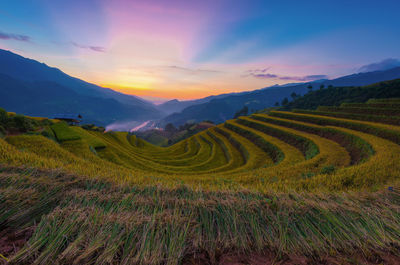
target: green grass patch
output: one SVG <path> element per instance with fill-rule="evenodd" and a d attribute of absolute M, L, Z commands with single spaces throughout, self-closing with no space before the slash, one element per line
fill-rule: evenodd
<path fill-rule="evenodd" d="M 77 134 L 84 140 L 89 144 L 87 145 L 94 147 L 92 148 L 98 149 L 105 148 L 106 146 L 106 145 L 101 139 L 90 133 L 84 129 L 80 127 L 79 127 L 74 126 L 69 128 L 74 131 Z"/>
<path fill-rule="evenodd" d="M 53 131 L 58 141 L 62 142 L 65 141 L 77 140 L 81 139 L 81 136 L 69 127 L 66 123 L 62 122 L 58 122 L 50 126 L 50 127 Z"/>

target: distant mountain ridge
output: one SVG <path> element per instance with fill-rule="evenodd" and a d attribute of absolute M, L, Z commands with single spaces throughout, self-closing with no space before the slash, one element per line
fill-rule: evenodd
<path fill-rule="evenodd" d="M 179 112 L 186 108 L 190 106 L 201 104 L 209 102 L 214 99 L 220 99 L 229 96 L 237 94 L 238 93 L 228 93 L 226 94 L 214 95 L 203 98 L 192 100 L 188 100 L 182 101 L 175 99 L 165 102 L 157 106 L 159 110 L 160 110 L 167 114 L 168 115 L 170 114 Z"/>
<path fill-rule="evenodd" d="M 262 109 L 272 106 L 286 97 L 290 99 L 290 95 L 294 92 L 298 95 L 303 95 L 308 91 L 307 86 L 312 85 L 314 89 L 318 89 L 321 85 L 328 86 L 361 86 L 388 80 L 400 78 L 400 67 L 394 68 L 388 70 L 354 74 L 330 80 L 318 80 L 313 82 L 278 85 L 247 92 L 233 93 L 215 95 L 199 99 L 186 101 L 172 100 L 157 106 L 150 102 L 135 96 L 125 94 L 106 88 L 101 87 L 70 76 L 60 70 L 21 56 L 5 50 L 0 50 L 0 106 L 8 110 L 28 115 L 52 117 L 55 113 L 77 113 L 82 114 L 85 123 L 90 122 L 105 126 L 117 122 L 136 122 L 141 123 L 148 120 L 157 121 L 156 126 L 165 126 L 168 122 L 178 126 L 188 122 L 200 122 L 204 120 L 210 120 L 216 123 L 220 123 L 232 118 L 235 112 L 245 106 L 251 111 Z"/>
<path fill-rule="evenodd" d="M 138 104 L 144 104 L 149 106 L 153 106 L 152 103 L 138 97 L 121 93 L 108 88 L 101 87 L 87 82 L 83 80 L 70 76 L 61 71 L 60 69 L 48 66 L 44 63 L 41 63 L 32 59 L 26 58 L 8 51 L 0 49 L 0 73 L 8 75 L 14 78 L 26 81 L 48 81 L 55 82 L 68 87 L 80 94 L 93 96 L 95 92 L 97 97 L 101 97 L 114 98 L 122 103 L 135 105 Z"/>
<path fill-rule="evenodd" d="M 249 110 L 256 110 L 274 106 L 276 102 L 281 102 L 285 97 L 290 99 L 292 92 L 302 95 L 308 92 L 308 86 L 311 85 L 314 89 L 319 89 L 321 85 L 326 87 L 331 86 L 362 86 L 384 81 L 400 78 L 400 67 L 396 67 L 388 70 L 354 74 L 330 80 L 319 80 L 312 82 L 291 85 L 273 86 L 249 92 L 245 92 L 234 95 L 229 95 L 219 98 L 212 99 L 208 102 L 190 106 L 184 109 L 179 113 L 174 113 L 160 120 L 159 126 L 164 126 L 169 123 L 178 126 L 187 122 L 199 122 L 205 120 L 210 120 L 216 123 L 221 123 L 228 119 L 231 119 L 236 112 L 244 106 L 248 106 Z"/>
<path fill-rule="evenodd" d="M 7 109 L 7 110 L 31 116 L 40 116 L 53 118 L 54 114 L 64 113 L 65 114 L 82 114 L 84 123 L 93 123 L 104 126 L 111 123 L 122 120 L 138 120 L 157 119 L 159 116 L 154 115 L 153 109 L 126 104 L 123 104 L 114 99 L 110 98 L 93 97 L 79 94 L 73 90 L 54 82 L 42 81 L 29 82 L 16 79 L 0 73 L 0 107 Z"/>
<path fill-rule="evenodd" d="M 155 119 L 160 118 L 165 115 L 158 109 L 152 103 L 138 97 L 124 94 L 86 82 L 77 78 L 71 77 L 60 70 L 10 52 L 0 49 L 0 106 L 9 110 L 29 115 L 38 115 L 50 117 L 56 113 L 66 111 L 74 113 L 78 112 L 82 114 L 85 122 L 97 122 L 99 125 L 103 125 L 120 120 L 135 120 L 142 121 L 148 119 Z"/>

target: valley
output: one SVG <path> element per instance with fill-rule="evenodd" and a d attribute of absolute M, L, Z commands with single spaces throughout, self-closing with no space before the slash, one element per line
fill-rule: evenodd
<path fill-rule="evenodd" d="M 11 264 L 43 264 L 50 260 L 63 264 L 79 263 L 130 264 L 182 264 L 223 263 L 239 253 L 248 253 L 242 259 L 254 260 L 255 255 L 269 255 L 273 259 L 303 262 L 323 262 L 328 260 L 347 263 L 351 260 L 373 265 L 377 259 L 388 263 L 396 259 L 400 240 L 399 204 L 400 144 L 400 124 L 392 125 L 400 105 L 399 98 L 371 99 L 367 103 L 344 104 L 339 108 L 320 108 L 315 111 L 301 111 L 267 110 L 263 113 L 240 117 L 212 127 L 168 147 L 155 146 L 127 132 L 105 132 L 68 125 L 56 120 L 36 119 L 29 134 L 7 135 L 14 114 L 3 115 L 6 134 L 4 139 L 0 139 L 1 187 L 0 214 L 2 237 L 30 229 L 24 244 L 10 250 L 2 243 L 3 252 Z M 369 121 L 371 106 L 379 111 L 382 120 Z M 364 255 L 352 256 L 361 251 Z"/>
<path fill-rule="evenodd" d="M 320 1 L 138 0 L 101 0 L 79 1 L 18 0 L 0 2 L 0 265 L 400 265 L 400 0 L 371 1 L 353 0 Z"/>

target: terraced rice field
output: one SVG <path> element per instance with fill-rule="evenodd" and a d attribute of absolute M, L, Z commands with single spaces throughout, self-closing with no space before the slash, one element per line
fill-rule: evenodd
<path fill-rule="evenodd" d="M 398 160 L 396 156 L 400 139 L 400 127 L 392 124 L 384 119 L 379 123 L 369 121 L 371 107 L 380 109 L 382 113 L 400 105 L 398 100 L 387 102 L 372 101 L 365 104 L 343 104 L 348 107 L 325 107 L 324 111 L 305 111 L 297 110 L 293 112 L 273 111 L 268 114 L 257 114 L 232 120 L 193 136 L 175 145 L 165 148 L 154 146 L 130 134 L 122 132 L 103 133 L 85 130 L 79 127 L 69 127 L 61 123 L 57 123 L 51 126 L 58 143 L 41 136 L 12 136 L 2 142 L 2 148 L 14 149 L 13 159 L 20 156 L 38 156 L 32 159 L 32 166 L 36 167 L 39 159 L 47 162 L 41 162 L 41 169 L 59 168 L 60 163 L 67 172 L 93 177 L 103 176 L 110 181 L 142 185 L 153 184 L 163 184 L 171 187 L 183 183 L 197 188 L 216 189 L 226 188 L 235 190 L 244 188 L 259 191 L 277 190 L 331 190 L 374 189 L 397 179 L 397 166 L 383 169 L 385 163 L 377 162 L 382 169 L 377 172 L 360 172 L 361 167 L 367 170 L 366 165 L 375 166 L 372 162 L 381 156 L 391 155 L 395 157 L 394 165 Z M 382 155 L 379 151 L 379 146 L 391 146 Z M 357 172 L 342 179 L 342 172 L 350 172 L 353 170 Z M 364 173 L 363 181 L 356 179 Z M 24 165 L 29 165 L 29 161 L 24 161 Z M 15 166 L 22 164 L 14 161 Z M 123 178 L 119 172 L 124 172 Z M 116 173 L 110 174 L 111 169 Z"/>
<path fill-rule="evenodd" d="M 370 262 L 381 251 L 397 258 L 400 248 L 400 195 L 398 191 L 400 176 L 400 127 L 397 117 L 400 112 L 400 99 L 386 99 L 354 104 L 344 104 L 339 107 L 321 107 L 317 110 L 272 111 L 267 114 L 257 114 L 228 121 L 166 148 L 154 146 L 130 134 L 122 132 L 101 133 L 59 123 L 51 126 L 56 140 L 37 135 L 18 135 L 0 139 L 0 161 L 4 172 L 0 174 L 0 229 L 35 228 L 27 244 L 16 251 L 7 252 L 11 263 L 34 264 L 48 264 L 55 261 L 59 264 L 200 264 L 204 262 L 219 264 L 224 252 L 247 253 L 265 253 L 266 249 L 279 257 L 290 255 L 306 255 L 312 263 L 324 256 L 348 256 L 361 251 L 365 262 Z"/>

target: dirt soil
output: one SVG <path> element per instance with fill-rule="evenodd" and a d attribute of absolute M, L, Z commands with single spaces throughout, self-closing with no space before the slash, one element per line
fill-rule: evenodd
<path fill-rule="evenodd" d="M 328 256 L 316 258 L 294 255 L 286 255 L 279 257 L 271 252 L 266 252 L 263 254 L 250 254 L 246 255 L 234 254 L 222 254 L 213 261 L 205 254 L 197 254 L 196 256 L 184 258 L 183 265 L 260 265 L 334 265 L 356 265 L 360 264 L 371 265 L 400 265 L 400 253 L 377 253 L 373 253 L 367 257 L 360 253 L 351 256 L 347 255 Z"/>
<path fill-rule="evenodd" d="M 342 254 L 319 257 L 318 258 L 298 255 L 289 255 L 277 256 L 273 251 L 264 251 L 261 255 L 260 253 L 240 254 L 234 252 L 222 253 L 218 254 L 214 257 L 210 257 L 207 253 L 198 253 L 185 257 L 182 263 L 184 265 L 273 265 L 356 265 L 360 264 L 371 265 L 400 265 L 400 248 L 393 246 L 393 252 L 383 252 L 377 251 L 374 253 L 369 253 L 367 257 L 361 252 L 351 255 Z M 0 232 L 0 253 L 7 258 L 13 256 L 17 251 L 23 247 L 32 235 L 34 231 L 34 227 L 29 227 L 19 231 L 8 229 Z M 7 264 L 4 258 L 0 257 L 0 265 Z"/>
<path fill-rule="evenodd" d="M 0 232 L 0 254 L 7 258 L 15 254 L 18 250 L 22 248 L 32 235 L 34 230 L 33 226 L 19 231 L 17 231 L 11 229 L 7 229 L 3 231 Z M 4 258 L 0 256 L 0 264 L 7 264 L 7 263 Z"/>

